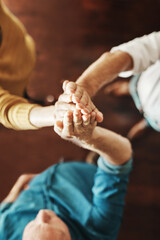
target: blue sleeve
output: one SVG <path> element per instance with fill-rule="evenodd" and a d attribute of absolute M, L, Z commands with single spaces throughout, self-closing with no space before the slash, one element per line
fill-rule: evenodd
<path fill-rule="evenodd" d="M 94 185 L 92 189 L 93 195 L 94 214 L 96 217 L 97 221 L 95 221 L 98 228 L 105 231 L 111 233 L 113 230 L 113 234 L 117 234 L 120 226 L 121 220 L 123 213 L 124 204 L 124 200 L 127 190 L 128 179 L 132 168 L 132 158 L 126 163 L 122 165 L 117 166 L 110 164 L 102 158 L 100 157 L 98 161 L 98 167 L 97 171 L 95 175 Z"/>
<path fill-rule="evenodd" d="M 0 215 L 6 211 L 8 209 L 9 209 L 12 204 L 12 203 L 7 202 L 3 202 L 1 203 L 0 204 Z"/>
<path fill-rule="evenodd" d="M 109 164 L 109 163 L 102 158 L 100 157 L 98 161 L 98 168 L 97 172 L 95 176 L 95 180 L 94 185 L 92 190 L 93 194 L 93 202 L 96 207 L 99 208 L 100 212 L 104 215 L 105 215 L 109 212 L 116 215 L 122 216 L 124 204 L 124 200 L 126 193 L 127 189 L 128 179 L 132 166 L 132 159 L 130 159 L 127 163 L 118 166 Z"/>
<path fill-rule="evenodd" d="M 130 172 L 132 168 L 132 164 L 133 160 L 131 158 L 129 161 L 122 165 L 113 165 L 108 162 L 101 157 L 99 157 L 98 162 L 98 167 L 102 169 L 106 172 L 113 175 L 119 175 L 126 174 L 130 173 Z"/>

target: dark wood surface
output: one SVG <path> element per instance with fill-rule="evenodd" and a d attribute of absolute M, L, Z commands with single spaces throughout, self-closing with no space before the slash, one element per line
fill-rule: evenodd
<path fill-rule="evenodd" d="M 37 63 L 32 75 L 30 83 L 28 87 L 28 91 L 31 96 L 38 100 L 42 99 L 47 95 L 51 93 L 57 98 L 61 92 L 61 82 L 65 79 L 75 80 L 82 72 L 85 69 L 104 52 L 108 50 L 113 46 L 150 32 L 160 30 L 159 18 L 160 6 L 160 1 L 156 0 L 98 0 L 47 0 L 43 1 L 37 0 L 32 1 L 30 0 L 4 0 L 10 9 L 19 17 L 35 40 L 37 51 Z M 151 129 L 145 136 L 134 142 L 133 146 L 134 152 L 134 169 L 131 175 L 130 181 L 122 225 L 118 240 L 133 240 L 137 239 L 154 240 L 159 240 L 160 190 L 160 134 Z M 72 144 L 61 139 L 54 132 L 52 128 L 48 128 L 35 131 L 13 131 L 0 126 L 0 149 L 1 157 L 0 180 L 0 200 L 3 199 L 19 175 L 25 172 L 40 172 L 52 164 L 58 162 L 61 157 L 65 157 L 65 160 L 84 159 L 88 152 L 77 147 Z M 105 96 L 102 89 L 95 98 L 95 103 L 104 114 L 104 122 L 100 124 L 125 136 L 131 126 L 141 118 L 130 97 L 116 98 Z"/>

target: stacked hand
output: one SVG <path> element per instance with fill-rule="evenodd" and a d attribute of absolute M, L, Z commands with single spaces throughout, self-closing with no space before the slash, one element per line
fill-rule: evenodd
<path fill-rule="evenodd" d="M 75 143 L 82 146 L 84 142 L 85 144 L 91 138 L 93 130 L 98 122 L 100 122 L 103 120 L 103 116 L 101 112 L 98 111 L 98 110 L 92 102 L 88 94 L 83 88 L 79 86 L 75 83 L 73 82 L 65 81 L 63 85 L 63 87 L 64 93 L 59 97 L 58 101 L 55 106 L 55 113 L 56 119 L 54 128 L 55 132 L 63 138 L 65 139 L 68 138 Z"/>
<path fill-rule="evenodd" d="M 96 114 L 96 121 L 98 122 L 102 122 L 103 120 L 103 114 L 99 111 L 98 110 L 95 106 L 91 100 L 89 95 L 88 94 L 83 88 L 79 86 L 74 82 L 65 81 L 63 84 L 64 95 L 63 93 L 60 97 L 60 101 L 61 99 L 67 101 L 67 99 L 65 99 L 65 96 L 70 96 L 67 98 L 75 104 L 76 104 L 76 108 L 81 110 L 81 113 L 84 114 L 88 114 L 94 111 Z"/>
<path fill-rule="evenodd" d="M 77 144 L 86 148 L 87 144 L 92 137 L 93 132 L 97 122 L 101 122 L 103 119 L 103 115 L 98 110 L 92 102 L 87 92 L 84 89 L 73 82 L 65 81 L 63 87 L 64 92 L 59 98 L 53 110 L 51 108 L 51 113 L 54 112 L 54 128 L 55 132 L 63 138 L 68 139 Z M 14 202 L 17 198 L 22 190 L 24 190 L 29 187 L 29 183 L 36 174 L 25 174 L 20 177 L 15 184 L 8 195 L 4 200 L 4 202 Z M 45 115 L 50 117 L 50 114 Z"/>

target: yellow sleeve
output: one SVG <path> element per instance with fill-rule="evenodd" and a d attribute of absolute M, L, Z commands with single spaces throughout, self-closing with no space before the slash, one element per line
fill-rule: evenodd
<path fill-rule="evenodd" d="M 3 89 L 0 86 L 0 123 L 4 125 L 5 127 L 10 128 L 17 130 L 23 130 L 36 129 L 38 128 L 34 126 L 30 123 L 29 118 L 29 114 L 32 108 L 38 105 L 34 104 L 29 103 L 26 99 L 25 99 L 18 96 L 12 95 L 7 91 Z"/>
<path fill-rule="evenodd" d="M 0 24 L 2 36 L 2 42 L 0 48 L 0 86 L 7 90 L 11 93 L 19 96 L 23 96 L 24 89 L 25 89 L 28 83 L 30 75 L 35 65 L 36 57 L 35 45 L 34 41 L 18 18 L 12 14 L 10 10 L 6 7 L 4 3 L 0 0 Z"/>

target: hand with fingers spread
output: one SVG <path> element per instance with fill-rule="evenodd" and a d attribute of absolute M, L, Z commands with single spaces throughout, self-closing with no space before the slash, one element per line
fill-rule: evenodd
<path fill-rule="evenodd" d="M 76 104 L 76 108 L 81 110 L 81 113 L 85 115 L 92 113 L 94 111 L 96 115 L 96 121 L 98 122 L 102 122 L 103 120 L 103 114 L 96 108 L 87 92 L 84 89 L 74 82 L 69 82 L 67 79 L 63 84 L 63 86 L 64 94 L 61 95 L 59 99 L 59 101 L 72 102 L 75 104 Z"/>

